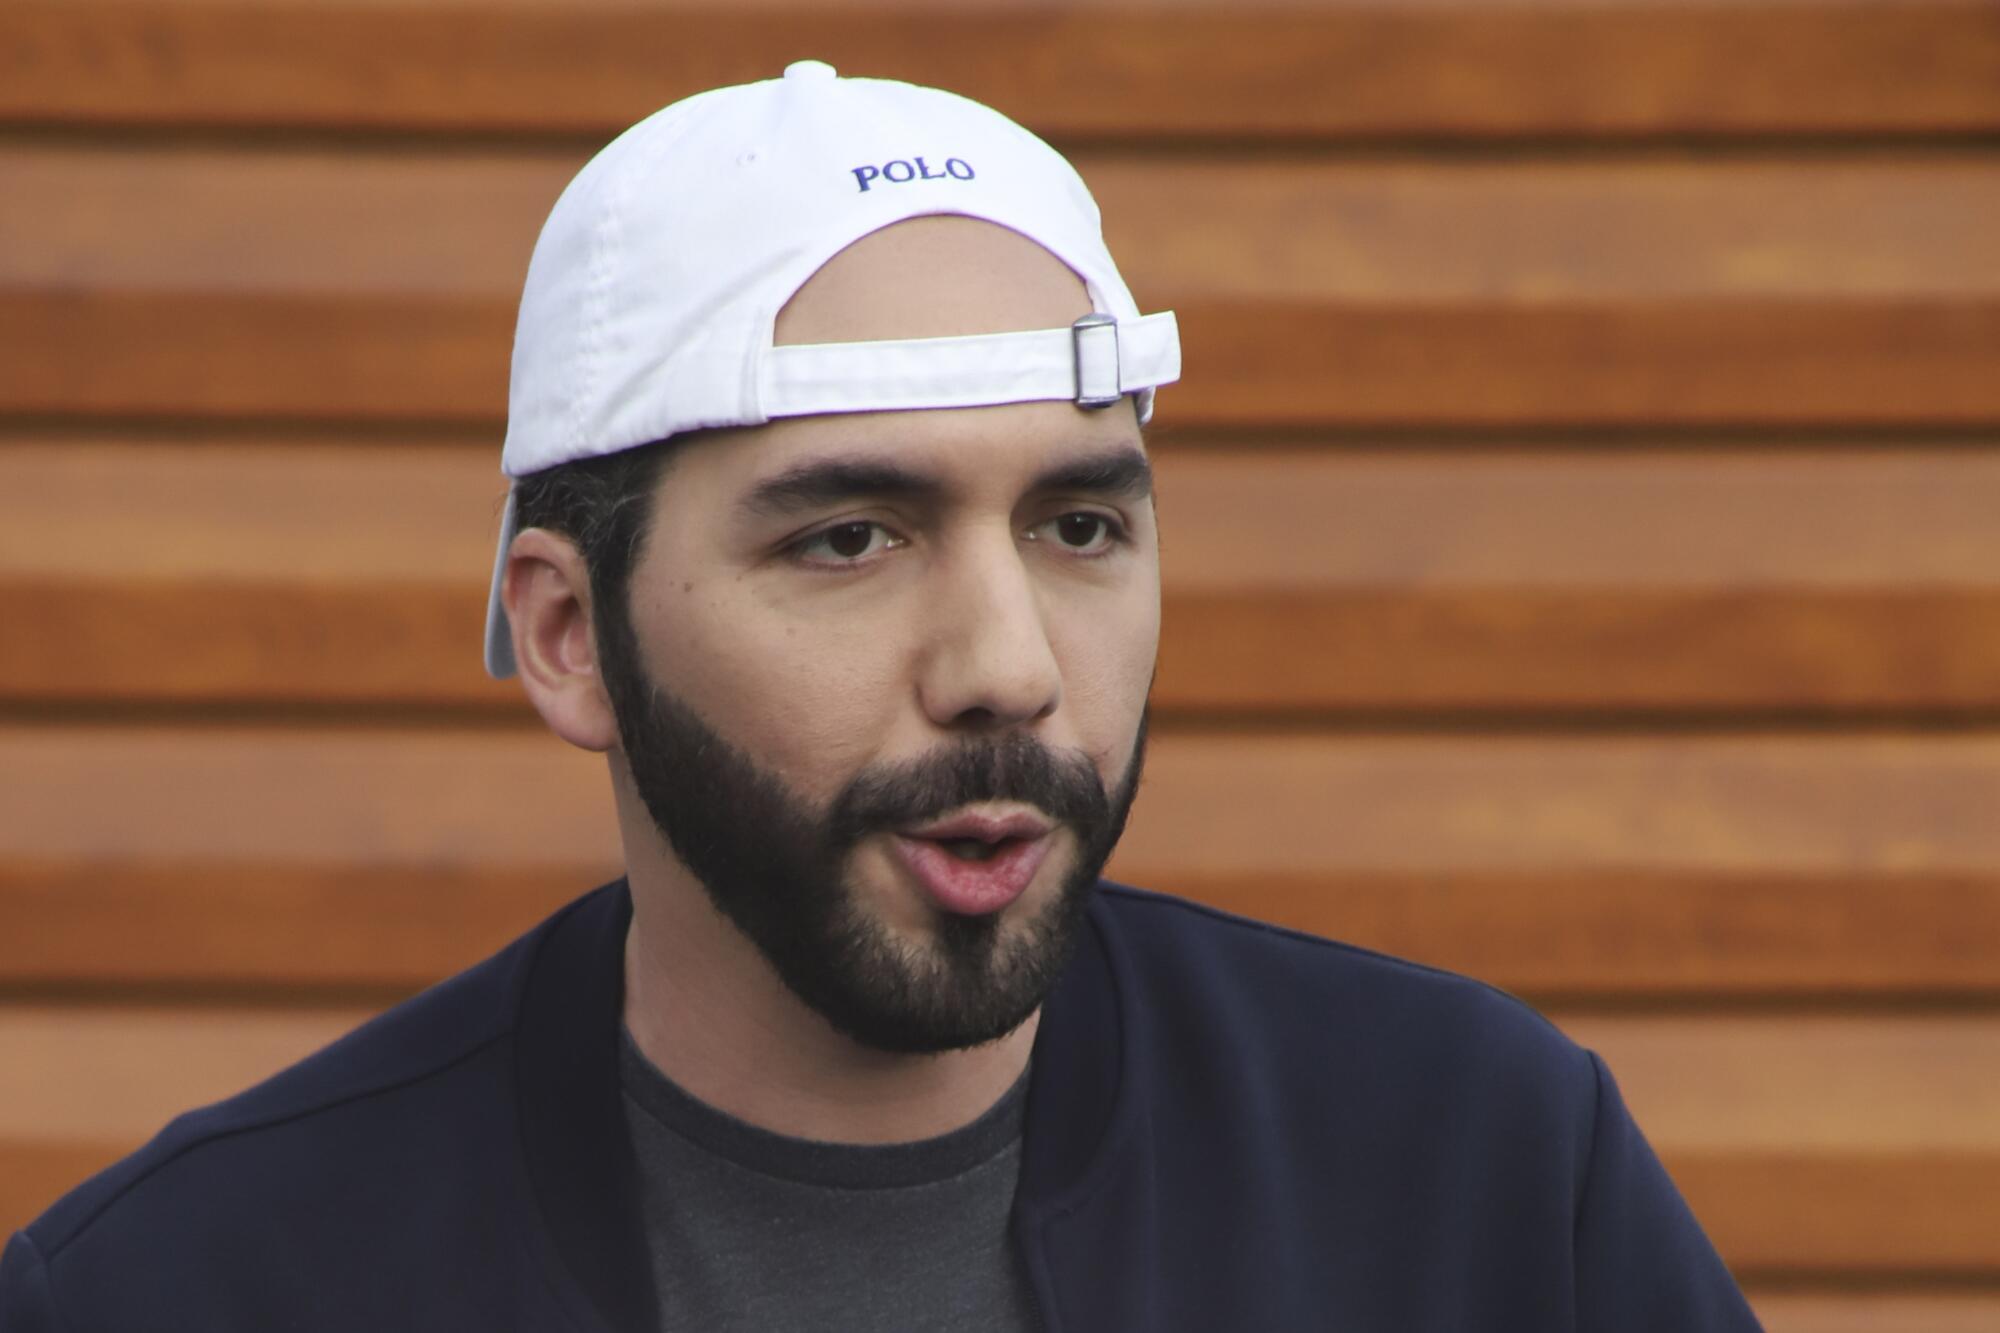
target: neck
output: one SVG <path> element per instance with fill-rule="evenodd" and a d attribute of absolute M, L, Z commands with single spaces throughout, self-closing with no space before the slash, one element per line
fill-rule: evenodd
<path fill-rule="evenodd" d="M 784 986 L 756 948 L 711 903 L 702 888 L 672 856 L 627 857 L 634 911 L 625 951 L 624 1019 L 640 1051 L 675 1083 L 708 1105 L 772 1132 L 822 1141 L 861 1144 L 907 1142 L 943 1134 L 971 1122 L 993 1105 L 1024 1072 L 1040 1013 L 1007 1036 L 983 1046 L 928 1055 L 905 1055 L 872 1050 L 839 1033 Z"/>

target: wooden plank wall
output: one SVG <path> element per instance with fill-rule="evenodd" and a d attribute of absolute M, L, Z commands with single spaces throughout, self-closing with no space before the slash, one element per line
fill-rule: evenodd
<path fill-rule="evenodd" d="M 565 178 L 617 127 L 695 88 L 772 74 L 797 57 L 953 87 L 1010 111 L 1075 155 L 1142 304 L 1181 312 L 1188 380 L 1162 394 L 1158 432 L 1168 600 L 1153 774 L 1116 868 L 1124 877 L 1467 971 L 1523 993 L 1608 1057 L 1659 1149 L 1775 1332 L 2000 1328 L 2000 170 L 2000 6 L 1989 0 L 1167 0 L 1106 3 L 724 0 L 14 0 L 0 11 L 0 1225 L 13 1226 L 182 1107 L 237 1088 L 494 946 L 616 866 L 599 768 L 550 739 L 477 661 L 513 305 L 536 226 Z"/>

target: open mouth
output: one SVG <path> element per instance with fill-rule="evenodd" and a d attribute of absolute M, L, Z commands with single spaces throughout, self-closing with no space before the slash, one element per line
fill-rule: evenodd
<path fill-rule="evenodd" d="M 959 860 L 970 862 L 985 862 L 1012 847 L 1020 844 L 1024 839 L 1012 837 L 1005 837 L 991 841 L 973 838 L 953 838 L 932 840 Z"/>
<path fill-rule="evenodd" d="M 891 838 L 891 848 L 901 864 L 936 906 L 953 913 L 976 915 L 1001 909 L 1024 893 L 1049 853 L 1053 842 L 1048 826 L 1023 824 L 1019 832 L 1001 828 L 978 830 L 984 836 L 973 836 L 961 828 L 940 830 L 948 836 L 925 836 L 903 833 Z"/>

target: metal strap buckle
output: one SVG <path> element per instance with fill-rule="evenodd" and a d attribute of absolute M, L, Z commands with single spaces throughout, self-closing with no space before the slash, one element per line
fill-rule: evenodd
<path fill-rule="evenodd" d="M 1075 403 L 1080 409 L 1099 410 L 1118 404 L 1123 396 L 1119 389 L 1120 361 L 1117 320 L 1113 315 L 1094 311 L 1075 320 L 1072 325 L 1073 352 L 1075 371 L 1076 392 Z M 1087 390 L 1104 388 L 1102 373 L 1090 377 L 1099 383 L 1086 383 L 1085 336 L 1106 328 L 1110 330 L 1109 392 L 1092 393 Z M 1091 365 L 1101 371 L 1104 363 L 1093 358 Z"/>

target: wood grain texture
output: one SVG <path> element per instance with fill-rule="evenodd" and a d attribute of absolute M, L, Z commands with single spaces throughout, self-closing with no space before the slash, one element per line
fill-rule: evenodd
<path fill-rule="evenodd" d="M 1975 1273 L 2000 1268 L 2000 1230 L 1985 1205 L 2000 1166 L 2000 1030 L 1991 1019 L 1822 1020 L 1800 1025 L 1776 1018 L 1568 1019 L 1557 1013 L 1558 1023 L 1600 1052 L 1620 1079 L 1629 1105 L 1729 1262 L 1739 1272 Z M 0 1102 L 0 1159 L 26 1168 L 0 1176 L 0 1225 L 16 1225 L 48 1202 L 48 1179 L 137 1146 L 172 1114 L 247 1085 L 330 1040 L 361 1016 L 345 1009 L 113 1008 L 17 1004 L 0 1009 L 0 1067 L 27 1074 L 19 1092 Z M 1809 1126 L 1803 1142 L 1790 1145 L 1771 1129 L 1791 1121 Z M 1931 1087 L 1950 1087 L 1950 1099 L 1925 1095 Z"/>
<path fill-rule="evenodd" d="M 695 0 L 663 5 L 512 3 L 187 4 L 166 0 L 15 0 L 0 18 L 0 120 L 23 124 L 349 128 L 606 135 L 671 100 L 708 86 L 771 77 L 801 55 L 828 59 L 846 72 L 933 82 L 1002 107 L 1044 134 L 1107 139 L 1618 137 L 1653 136 L 1954 134 L 2000 127 L 2000 20 L 1976 0 L 1654 3 L 1615 5 L 1349 2 L 1149 5 L 1138 22 L 1127 4 L 1055 5 L 1036 0 L 941 6 L 891 0 L 823 6 Z"/>
<path fill-rule="evenodd" d="M 1135 158 L 1093 153 L 1078 162 L 1104 205 L 1109 239 L 1144 306 L 1179 308 L 1188 374 L 1161 398 L 1162 420 L 1182 426 L 1966 424 L 2000 422 L 2000 239 L 1982 221 L 2000 212 L 2000 169 L 1984 157 L 1469 163 Z M 502 415 L 513 309 L 534 232 L 577 159 L 568 154 L 132 151 L 14 147 L 0 151 L 0 190 L 41 204 L 0 215 L 0 333 L 17 352 L 0 365 L 0 411 L 494 422 Z M 115 224 L 143 212 L 148 228 Z"/>
<path fill-rule="evenodd" d="M 2000 743 L 1991 738 L 1722 736 L 1432 737 L 1186 735 L 1165 727 L 1152 748 L 1144 791 L 1110 873 L 1119 878 L 1476 975 L 1512 989 L 1546 996 L 1975 995 L 2000 991 L 2000 835 L 1989 815 L 2000 798 Z M 0 979 L 23 985 L 294 985 L 414 988 L 471 963 L 588 886 L 617 874 L 619 858 L 601 762 L 534 730 L 56 726 L 0 728 L 0 905 Z"/>
<path fill-rule="evenodd" d="M 1691 712 L 1991 711 L 2000 701 L 2000 454 L 1964 448 L 1666 450 L 1619 449 L 1355 450 L 1161 446 L 1157 452 L 1166 605 L 1156 707 L 1206 713 Z M 519 690 L 487 679 L 477 659 L 502 479 L 490 445 L 376 438 L 298 444 L 18 435 L 0 444 L 0 605 L 15 631 L 0 642 L 0 697 L 17 701 L 271 702 L 445 704 L 520 713 Z"/>

